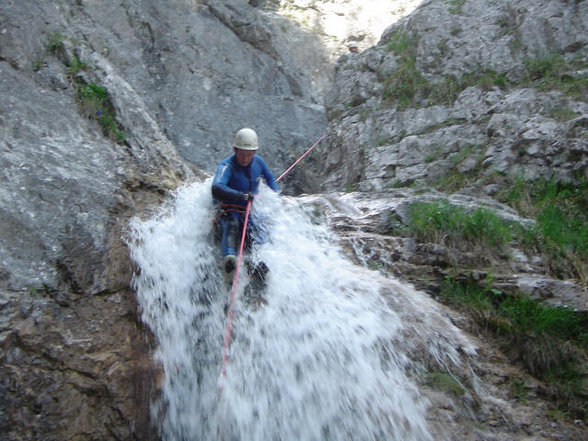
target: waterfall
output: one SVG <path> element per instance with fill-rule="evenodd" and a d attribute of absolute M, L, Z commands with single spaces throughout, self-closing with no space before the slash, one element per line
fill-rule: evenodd
<path fill-rule="evenodd" d="M 221 375 L 227 305 L 230 295 L 230 285 L 219 268 L 220 257 L 213 226 L 215 214 L 208 181 L 181 188 L 168 206 L 150 220 L 133 220 L 130 243 L 133 259 L 139 268 L 134 280 L 143 319 L 157 339 L 157 356 L 165 372 L 160 399 L 151 404 L 154 417 L 161 419 L 163 439 L 170 441 L 192 440 L 386 440 L 411 441 L 432 440 L 426 419 L 428 405 L 407 372 L 411 369 L 401 313 L 391 307 L 383 292 L 407 296 L 405 300 L 395 299 L 396 303 L 408 304 L 418 298 L 400 291 L 408 289 L 374 271 L 352 264 L 335 244 L 327 227 L 313 223 L 309 210 L 296 199 L 278 195 L 263 186 L 253 205 L 252 218 L 265 227 L 266 242 L 252 246 L 247 258 L 255 262 L 264 261 L 270 269 L 263 295 L 268 304 L 255 309 L 243 295 L 249 276 L 243 270 L 236 298 L 226 376 Z M 438 339 L 429 349 L 442 359 L 456 353 L 452 345 L 440 351 Z"/>

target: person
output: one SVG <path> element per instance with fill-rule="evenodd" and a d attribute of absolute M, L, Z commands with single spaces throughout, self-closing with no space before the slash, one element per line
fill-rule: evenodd
<path fill-rule="evenodd" d="M 255 198 L 262 178 L 273 191 L 279 192 L 277 182 L 263 159 L 257 153 L 259 142 L 257 133 L 249 128 L 243 128 L 235 134 L 233 145 L 233 154 L 221 161 L 218 166 L 212 182 L 212 195 L 219 210 L 218 222 L 221 235 L 220 245 L 222 256 L 222 266 L 226 274 L 231 274 L 236 268 L 236 258 L 238 245 L 240 240 L 247 206 Z M 248 237 L 255 226 L 251 218 L 248 223 L 247 233 Z"/>
<path fill-rule="evenodd" d="M 348 43 L 348 49 L 350 53 L 358 53 L 358 46 L 356 42 L 354 41 L 352 41 Z"/>

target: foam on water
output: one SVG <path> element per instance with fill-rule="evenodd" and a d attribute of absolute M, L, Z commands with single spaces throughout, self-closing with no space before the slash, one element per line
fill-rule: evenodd
<path fill-rule="evenodd" d="M 269 304 L 256 310 L 244 300 L 243 291 L 249 276 L 243 271 L 234 307 L 231 343 L 225 378 L 221 374 L 226 319 L 225 310 L 231 290 L 218 267 L 219 254 L 213 228 L 214 212 L 209 181 L 180 189 L 171 208 L 150 220 L 133 222 L 131 240 L 132 257 L 140 269 L 134 280 L 144 320 L 157 338 L 157 355 L 165 370 L 162 398 L 153 404 L 154 415 L 162 415 L 163 440 L 192 440 L 379 440 L 418 441 L 431 439 L 425 419 L 426 404 L 405 373 L 406 357 L 397 341 L 403 326 L 397 313 L 390 309 L 381 294 L 384 278 L 345 259 L 322 226 L 314 225 L 295 199 L 279 196 L 264 187 L 255 202 L 252 217 L 264 220 L 268 241 L 250 250 L 253 261 L 263 260 L 270 269 L 264 296 Z"/>

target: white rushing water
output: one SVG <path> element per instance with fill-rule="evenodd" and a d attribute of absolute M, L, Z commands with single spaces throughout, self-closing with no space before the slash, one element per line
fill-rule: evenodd
<path fill-rule="evenodd" d="M 243 270 L 235 302 L 231 344 L 225 378 L 221 375 L 226 319 L 225 309 L 230 297 L 230 288 L 218 267 L 219 253 L 213 230 L 214 211 L 208 181 L 180 189 L 171 207 L 149 221 L 133 221 L 130 243 L 133 258 L 139 269 L 134 281 L 144 320 L 156 336 L 158 356 L 165 370 L 162 398 L 153 405 L 153 412 L 161 419 L 163 438 L 168 441 L 191 440 L 293 440 L 404 440 L 432 440 L 426 421 L 427 404 L 406 374 L 407 358 L 399 341 L 403 325 L 399 314 L 390 308 L 381 293 L 386 279 L 376 273 L 350 263 L 331 242 L 326 228 L 314 224 L 296 199 L 281 197 L 264 187 L 254 204 L 253 216 L 266 219 L 269 241 L 250 250 L 253 261 L 263 260 L 270 268 L 265 295 L 268 304 L 256 310 L 244 301 L 243 291 L 249 277 Z"/>

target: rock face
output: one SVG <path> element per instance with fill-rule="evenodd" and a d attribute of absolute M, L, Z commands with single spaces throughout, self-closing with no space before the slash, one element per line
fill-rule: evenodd
<path fill-rule="evenodd" d="M 2 380 L 0 387 L 0 432 L 5 440 L 120 439 L 134 439 L 149 440 L 158 438 L 152 422 L 149 407 L 153 388 L 160 374 L 150 355 L 149 335 L 138 321 L 132 291 L 122 291 L 115 294 L 93 295 L 76 295 L 39 290 L 26 292 L 2 292 L 0 298 L 2 343 L 0 373 Z"/>
<path fill-rule="evenodd" d="M 582 2 L 545 1 L 541 2 L 505 2 L 489 7 L 487 2 L 474 0 L 449 2 L 440 0 L 425 2 L 410 16 L 386 30 L 379 44 L 358 55 L 342 57 L 336 67 L 335 84 L 327 98 L 327 107 L 331 121 L 329 149 L 321 164 L 327 164 L 328 177 L 324 181 L 324 189 L 344 189 L 348 187 L 369 191 L 418 183 L 433 184 L 452 173 L 469 176 L 473 187 L 483 188 L 492 176 L 508 173 L 532 180 L 554 176 L 569 181 L 586 178 L 588 160 L 586 83 L 588 67 L 586 56 L 588 9 Z M 494 187 L 484 189 L 491 194 Z"/>
<path fill-rule="evenodd" d="M 305 27 L 314 31 L 321 37 L 324 46 L 332 58 L 348 52 L 347 43 L 355 42 L 359 50 L 367 49 L 377 43 L 383 32 L 390 24 L 411 13 L 420 4 L 422 0 L 406 0 L 383 2 L 379 0 L 344 0 L 335 2 L 329 1 L 300 0 L 295 1 L 281 0 L 265 1 L 264 8 L 271 10 L 276 10 L 283 16 L 294 18 Z"/>
<path fill-rule="evenodd" d="M 586 81 L 586 1 L 499 2 L 490 6 L 481 0 L 423 2 L 417 12 L 385 31 L 379 44 L 358 55 L 346 54 L 345 42 L 356 39 L 363 50 L 377 41 L 380 28 L 409 13 L 419 1 L 394 2 L 370 16 L 366 1 L 325 2 L 149 0 L 110 2 L 94 0 L 3 0 L 0 4 L 0 306 L 0 438 L 10 440 L 96 439 L 147 440 L 159 438 L 148 408 L 162 374 L 152 356 L 153 338 L 141 325 L 131 282 L 133 270 L 125 243 L 125 229 L 133 216 L 149 216 L 179 185 L 204 178 L 229 151 L 234 131 L 248 125 L 259 131 L 264 157 L 276 173 L 286 167 L 326 130 L 329 115 L 328 155 L 313 154 L 304 169 L 294 171 L 285 186 L 285 192 L 354 188 L 371 191 L 399 183 L 428 182 L 452 170 L 480 175 L 520 170 L 530 177 L 557 174 L 566 180 L 586 176 L 587 101 L 558 89 L 542 90 L 525 84 L 525 57 L 536 57 L 548 50 L 579 61 L 580 69 L 562 71 L 564 82 Z M 404 108 L 389 96 L 395 73 L 404 65 L 398 29 L 411 36 L 417 69 L 431 83 L 483 69 L 498 71 L 510 86 L 467 86 L 449 103 L 427 103 L 416 93 Z M 540 293 L 550 282 L 529 281 L 528 286 Z M 300 26 L 288 16 L 293 9 L 308 21 Z M 476 181 L 489 194 L 492 190 L 481 177 Z M 342 54 L 335 66 L 328 63 L 332 57 Z"/>
<path fill-rule="evenodd" d="M 486 249 L 476 249 L 471 245 L 463 250 L 446 244 L 421 243 L 414 239 L 394 234 L 394 230 L 408 225 L 408 207 L 415 203 L 427 203 L 445 201 L 454 206 L 462 207 L 470 212 L 480 208 L 490 210 L 502 219 L 524 225 L 533 224 L 533 220 L 520 217 L 515 210 L 488 197 L 475 197 L 462 194 L 447 195 L 441 192 L 399 188 L 376 192 L 330 193 L 326 195 L 306 196 L 304 200 L 316 207 L 314 213 L 320 213 L 320 218 L 315 221 L 327 224 L 335 231 L 342 245 L 357 263 L 380 271 L 410 283 L 433 296 L 438 294 L 446 276 L 467 278 L 472 277 L 482 280 L 490 274 L 493 279 L 493 285 L 507 292 L 522 292 L 533 298 L 554 306 L 570 307 L 580 311 L 588 311 L 588 296 L 584 285 L 576 280 L 557 280 L 549 276 L 544 260 L 539 256 L 511 246 L 495 255 Z"/>
<path fill-rule="evenodd" d="M 503 256 L 493 255 L 488 250 L 458 249 L 440 244 L 424 243 L 394 234 L 393 224 L 406 225 L 408 205 L 417 202 L 429 202 L 448 198 L 450 203 L 470 209 L 477 207 L 491 209 L 502 218 L 522 223 L 532 221 L 518 217 L 514 210 L 491 199 L 456 194 L 448 196 L 439 192 L 402 188 L 378 192 L 329 193 L 301 196 L 300 200 L 308 209 L 317 224 L 325 224 L 336 233 L 333 237 L 357 264 L 371 269 L 380 274 L 394 275 L 388 282 L 392 293 L 385 297 L 402 316 L 406 337 L 402 344 L 409 348 L 406 355 L 431 372 L 444 372 L 447 368 L 440 359 L 426 355 L 427 350 L 422 347 L 423 342 L 442 343 L 448 335 L 437 329 L 438 335 L 425 336 L 427 319 L 425 312 L 409 313 L 406 304 L 417 300 L 417 296 L 406 299 L 393 292 L 397 280 L 402 280 L 438 299 L 445 276 L 484 279 L 490 272 L 494 278 L 494 286 L 507 292 L 519 289 L 533 298 L 558 306 L 572 307 L 585 312 L 588 305 L 585 287 L 571 281 L 553 280 L 545 276 L 543 262 L 523 253 L 516 254 L 514 249 L 506 250 Z M 441 439 L 464 440 L 529 440 L 555 440 L 559 439 L 580 440 L 585 439 L 585 425 L 580 421 L 555 421 L 549 414 L 549 404 L 541 397 L 549 394 L 542 383 L 527 372 L 486 335 L 478 335 L 480 324 L 472 323 L 466 314 L 447 308 L 439 302 L 438 320 L 448 319 L 474 342 L 475 350 L 468 354 L 468 344 L 458 345 L 457 363 L 449 362 L 451 375 L 465 390 L 458 393 L 439 393 L 439 387 L 424 387 L 419 389 L 432 403 L 427 419 L 432 431 Z M 506 385 L 520 382 L 529 392 L 525 400 L 517 400 Z M 440 357 L 451 358 L 449 350 L 440 350 Z M 516 255 L 516 259 L 508 259 L 506 255 Z"/>
<path fill-rule="evenodd" d="M 0 357 L 2 368 L 0 424 L 5 439 L 150 439 L 158 434 L 151 433 L 149 403 L 154 390 L 157 367 L 151 358 L 149 333 L 139 325 L 135 296 L 130 289 L 132 270 L 123 236 L 130 217 L 154 210 L 175 187 L 202 177 L 198 166 L 211 173 L 214 163 L 229 153 L 234 130 L 248 124 L 258 129 L 272 166 L 278 170 L 290 157 L 286 153 L 324 130 L 325 118 L 320 95 L 325 85 L 325 73 L 307 67 L 313 63 L 326 64 L 317 38 L 275 15 L 264 20 L 258 11 L 241 1 L 209 2 L 176 1 L 164 4 L 154 1 L 111 3 L 84 1 L 1 2 L 0 11 L 0 169 L 2 174 L 0 220 L 0 302 L 3 313 Z"/>

